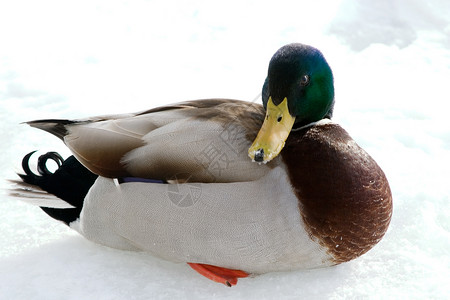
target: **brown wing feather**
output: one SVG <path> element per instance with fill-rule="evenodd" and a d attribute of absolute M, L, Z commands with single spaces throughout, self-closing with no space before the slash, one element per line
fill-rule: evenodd
<path fill-rule="evenodd" d="M 212 140 L 219 138 L 223 140 L 225 131 L 229 127 L 244 133 L 246 140 L 251 141 L 255 138 L 264 118 L 264 111 L 261 105 L 243 101 L 224 99 L 207 99 L 205 100 L 189 101 L 172 105 L 160 107 L 133 114 L 109 116 L 101 116 L 80 120 L 40 120 L 28 122 L 29 125 L 46 131 L 55 135 L 63 140 L 80 162 L 93 172 L 99 175 L 107 177 L 138 176 L 165 179 L 175 176 L 180 172 L 189 173 L 195 176 L 203 166 L 199 162 L 195 157 L 183 157 L 175 148 L 179 147 L 181 152 L 183 150 L 176 140 L 184 138 L 180 134 L 196 136 L 198 130 L 203 130 L 203 135 L 189 144 L 193 147 L 193 156 L 207 147 Z M 156 147 L 152 147 L 150 152 L 143 152 L 127 160 L 124 158 L 150 143 L 157 143 Z M 242 143 L 233 146 L 235 151 L 246 152 L 242 141 L 232 141 Z M 190 131 L 174 128 L 173 124 L 179 124 L 184 127 L 192 127 Z M 156 160 L 162 157 L 165 162 L 163 165 Z M 216 128 L 218 123 L 222 129 L 218 132 Z M 148 161 L 146 166 L 142 162 L 146 157 Z M 197 180 L 205 180 L 204 176 L 200 176 Z M 172 151 L 167 151 L 167 147 L 171 148 Z M 215 176 L 214 180 L 221 180 Z M 176 153 L 172 157 L 170 153 Z"/>

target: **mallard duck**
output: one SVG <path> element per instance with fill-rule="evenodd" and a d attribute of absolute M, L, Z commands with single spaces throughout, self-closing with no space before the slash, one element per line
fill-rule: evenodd
<path fill-rule="evenodd" d="M 27 122 L 30 126 L 44 130 L 60 138 L 74 154 L 65 161 L 56 153 L 49 153 L 39 158 L 38 168 L 40 175 L 33 174 L 28 165 L 31 153 L 23 158 L 24 173 L 22 191 L 16 190 L 16 195 L 39 197 L 47 203 L 41 207 L 51 216 L 64 222 L 89 240 L 114 248 L 147 252 L 170 261 L 187 263 L 195 270 L 213 280 L 230 286 L 236 284 L 238 278 L 270 272 L 326 267 L 349 261 L 365 253 L 381 240 L 389 225 L 392 212 L 392 198 L 389 184 L 381 168 L 349 135 L 342 127 L 331 121 L 334 103 L 334 88 L 332 71 L 321 52 L 313 47 L 301 44 L 289 44 L 279 49 L 271 59 L 262 91 L 262 104 L 226 99 L 214 99 L 191 101 L 160 107 L 137 113 L 96 117 L 76 120 L 47 119 Z M 49 159 L 56 161 L 59 167 L 53 174 L 45 164 Z M 56 198 L 37 189 L 39 188 L 57 196 L 66 204 L 56 205 Z"/>

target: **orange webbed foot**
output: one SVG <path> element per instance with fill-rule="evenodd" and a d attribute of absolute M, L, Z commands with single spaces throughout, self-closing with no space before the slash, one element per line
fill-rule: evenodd
<path fill-rule="evenodd" d="M 230 287 L 236 285 L 238 281 L 238 278 L 244 278 L 249 276 L 249 274 L 243 271 L 224 268 L 206 264 L 192 263 L 188 263 L 189 266 L 200 274 L 213 281 L 224 284 Z"/>

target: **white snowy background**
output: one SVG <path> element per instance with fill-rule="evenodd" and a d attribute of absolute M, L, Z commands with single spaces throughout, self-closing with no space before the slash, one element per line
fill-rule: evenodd
<path fill-rule="evenodd" d="M 335 119 L 378 161 L 390 181 L 394 200 L 394 213 L 390 228 L 383 240 L 367 254 L 351 262 L 327 269 L 266 274 L 255 278 L 241 279 L 236 287 L 228 288 L 203 278 L 184 264 L 175 264 L 157 259 L 146 254 L 114 250 L 89 242 L 34 207 L 18 201 L 3 192 L 0 196 L 0 299 L 353 299 L 450 299 L 450 128 L 448 124 L 450 95 L 450 1 L 443 0 L 240 1 L 142 1 L 48 1 L 0 1 L 0 189 L 8 189 L 7 179 L 15 178 L 23 155 L 33 150 L 56 150 L 68 157 L 68 152 L 59 140 L 19 122 L 42 118 L 79 118 L 98 114 L 130 112 L 184 100 L 214 97 L 226 97 L 253 101 L 260 92 L 270 57 L 282 45 L 293 42 L 308 43 L 321 49 L 334 71 L 336 94 Z"/>

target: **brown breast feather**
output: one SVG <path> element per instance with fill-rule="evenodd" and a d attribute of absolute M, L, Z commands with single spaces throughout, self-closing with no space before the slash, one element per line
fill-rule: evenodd
<path fill-rule="evenodd" d="M 300 214 L 312 239 L 318 240 L 321 245 L 327 248 L 337 264 L 353 259 L 365 253 L 381 240 L 389 225 L 392 213 L 392 197 L 389 185 L 384 173 L 374 160 L 361 148 L 353 141 L 346 131 L 336 124 L 317 125 L 297 132 L 292 132 L 282 153 L 282 157 L 287 166 L 290 177 L 299 201 Z"/>

